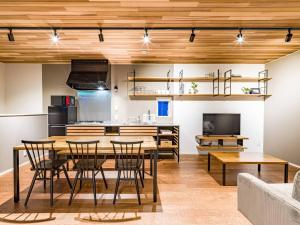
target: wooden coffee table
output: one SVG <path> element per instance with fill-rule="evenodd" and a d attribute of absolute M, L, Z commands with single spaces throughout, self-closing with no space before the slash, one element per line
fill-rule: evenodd
<path fill-rule="evenodd" d="M 210 171 L 210 166 L 211 157 L 213 157 L 217 159 L 222 165 L 222 181 L 223 187 L 226 183 L 226 165 L 231 164 L 257 164 L 258 166 L 258 172 L 262 171 L 261 170 L 261 164 L 273 164 L 284 165 L 284 182 L 287 183 L 288 181 L 288 162 L 272 156 L 263 153 L 253 152 L 209 152 L 208 155 L 208 171 Z"/>

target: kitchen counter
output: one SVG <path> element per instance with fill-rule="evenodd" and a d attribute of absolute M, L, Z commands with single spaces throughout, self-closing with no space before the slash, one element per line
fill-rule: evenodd
<path fill-rule="evenodd" d="M 32 116 L 45 116 L 49 114 L 0 114 L 0 117 L 17 117 Z"/>
<path fill-rule="evenodd" d="M 140 127 L 138 126 L 145 127 L 160 127 L 179 126 L 178 124 L 170 123 L 123 123 L 105 122 L 101 123 L 97 122 L 92 122 L 90 123 L 78 123 L 66 125 L 68 127 L 81 127 L 79 126 L 86 127 L 92 127 L 96 126 L 107 127 Z"/>
<path fill-rule="evenodd" d="M 149 136 L 154 138 L 158 144 L 158 148 L 160 153 L 171 153 L 176 155 L 179 162 L 179 126 L 172 123 L 130 123 L 98 122 L 84 122 L 66 126 L 66 136 L 93 136 L 97 137 L 102 136 L 131 136 L 135 137 L 142 136 Z"/>

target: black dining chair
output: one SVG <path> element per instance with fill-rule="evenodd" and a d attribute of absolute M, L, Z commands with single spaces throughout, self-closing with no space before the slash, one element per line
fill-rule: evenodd
<path fill-rule="evenodd" d="M 46 181 L 50 179 L 50 203 L 53 207 L 53 194 L 54 190 L 53 186 L 54 180 L 54 176 L 59 174 L 61 170 L 63 171 L 67 180 L 70 189 L 72 189 L 72 186 L 68 176 L 67 171 L 64 165 L 67 160 L 63 159 L 59 159 L 57 155 L 54 150 L 53 145 L 56 141 L 33 141 L 21 140 L 24 145 L 31 165 L 31 170 L 35 171 L 28 193 L 25 202 L 25 206 L 27 206 L 28 202 L 36 180 L 44 180 L 44 189 L 46 186 Z M 47 171 L 50 171 L 50 176 L 51 177 L 47 178 Z"/>
<path fill-rule="evenodd" d="M 117 179 L 114 196 L 113 204 L 115 204 L 120 182 L 121 179 L 127 179 L 131 179 L 131 172 L 133 172 L 135 183 L 138 200 L 139 205 L 141 204 L 139 188 L 138 175 L 140 176 L 140 180 L 143 188 L 144 186 L 142 172 L 141 172 L 143 164 L 143 159 L 144 161 L 143 155 L 141 155 L 141 146 L 143 142 L 144 141 L 125 142 L 115 141 L 111 141 L 112 145 L 113 143 L 113 147 L 115 158 L 115 168 L 118 172 Z M 123 178 L 122 178 L 121 177 L 123 171 Z"/>
<path fill-rule="evenodd" d="M 92 140 L 90 141 L 66 141 L 69 146 L 71 158 L 74 166 L 73 169 L 77 171 L 75 177 L 71 194 L 69 201 L 69 205 L 71 205 L 74 193 L 78 179 L 79 178 L 81 183 L 85 173 L 92 172 L 92 180 L 94 199 L 94 204 L 97 205 L 96 190 L 96 176 L 100 170 L 106 189 L 108 188 L 107 184 L 102 166 L 106 160 L 106 155 L 98 153 L 98 148 L 99 140 Z M 83 179 L 89 179 L 88 176 Z"/>

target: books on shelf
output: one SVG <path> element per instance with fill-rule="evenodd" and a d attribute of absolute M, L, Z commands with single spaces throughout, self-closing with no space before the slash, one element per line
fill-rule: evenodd
<path fill-rule="evenodd" d="M 160 132 L 162 134 L 172 134 L 172 130 L 161 129 Z"/>

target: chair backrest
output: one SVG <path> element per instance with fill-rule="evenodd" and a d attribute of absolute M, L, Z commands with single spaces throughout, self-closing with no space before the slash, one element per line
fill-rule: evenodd
<path fill-rule="evenodd" d="M 74 165 L 76 165 L 77 164 L 78 168 L 84 170 L 92 168 L 96 168 L 96 166 L 98 155 L 98 144 L 101 142 L 98 140 L 80 141 L 67 141 L 69 140 L 65 141 L 68 143 L 71 157 Z M 81 160 L 83 162 L 84 160 L 84 163 L 79 164 L 76 163 Z"/>
<path fill-rule="evenodd" d="M 22 140 L 23 145 L 24 144 L 27 154 L 28 157 L 32 167 L 32 169 L 38 170 L 46 168 L 46 161 L 48 160 L 52 160 L 53 158 L 53 150 L 54 152 L 53 144 L 55 143 L 54 139 L 53 141 L 34 141 Z"/>
<path fill-rule="evenodd" d="M 143 142 L 143 141 L 124 142 L 116 141 L 111 141 L 112 145 L 113 143 L 113 148 L 116 162 L 116 166 L 122 167 L 124 169 L 131 169 L 133 165 L 137 168 L 138 168 L 140 162 L 141 156 L 141 146 Z"/>

